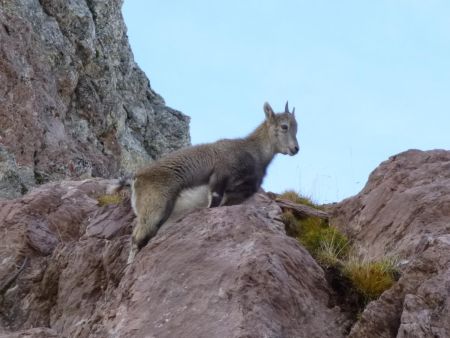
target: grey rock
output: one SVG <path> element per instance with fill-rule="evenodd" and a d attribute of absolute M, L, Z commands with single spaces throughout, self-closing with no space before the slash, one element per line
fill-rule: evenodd
<path fill-rule="evenodd" d="M 34 185 L 34 175 L 32 171 L 28 167 L 24 166 L 18 166 L 15 160 L 13 155 L 9 153 L 4 149 L 0 145 L 0 191 L 3 191 L 2 197 L 11 198 L 15 198 L 20 196 L 28 191 L 29 187 Z"/>
<path fill-rule="evenodd" d="M 134 61 L 126 34 L 126 29 L 121 12 L 122 1 L 84 0 L 0 0 L 0 84 L 0 197 L 12 198 L 19 196 L 37 184 L 69 177 L 81 177 L 94 176 L 109 177 L 132 171 L 170 151 L 190 144 L 188 129 L 189 118 L 181 113 L 166 106 L 164 100 L 152 90 L 147 78 Z"/>

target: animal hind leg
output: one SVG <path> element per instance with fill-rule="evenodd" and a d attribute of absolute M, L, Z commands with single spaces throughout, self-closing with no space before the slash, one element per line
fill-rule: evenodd
<path fill-rule="evenodd" d="M 159 204 L 148 206 L 152 209 L 148 209 L 143 213 L 138 216 L 137 225 L 134 229 L 132 236 L 131 247 L 128 259 L 128 264 L 134 260 L 135 256 L 139 251 L 143 247 L 147 244 L 149 240 L 155 236 L 158 230 L 166 221 L 169 217 L 172 211 L 173 207 L 173 201 L 168 201 L 163 205 Z"/>

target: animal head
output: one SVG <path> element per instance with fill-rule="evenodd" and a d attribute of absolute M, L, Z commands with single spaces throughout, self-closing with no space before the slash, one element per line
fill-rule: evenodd
<path fill-rule="evenodd" d="M 283 113 L 275 113 L 269 103 L 264 103 L 264 110 L 269 132 L 269 136 L 276 152 L 284 154 L 288 154 L 292 156 L 298 153 L 299 147 L 296 136 L 297 132 L 297 123 L 295 117 L 295 107 L 292 111 L 292 113 L 289 112 L 288 103 L 286 101 L 285 110 Z"/>

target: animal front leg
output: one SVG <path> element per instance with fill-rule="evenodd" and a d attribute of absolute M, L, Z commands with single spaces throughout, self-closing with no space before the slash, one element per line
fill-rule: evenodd
<path fill-rule="evenodd" d="M 211 208 L 220 206 L 223 200 L 224 193 L 226 184 L 226 180 L 221 178 L 218 174 L 214 173 L 210 178 L 209 185 L 209 191 L 208 198 L 209 200 L 208 207 Z"/>
<path fill-rule="evenodd" d="M 248 175 L 245 177 L 229 181 L 224 193 L 220 206 L 227 206 L 239 204 L 243 202 L 253 195 L 259 188 L 259 183 L 260 181 L 256 175 Z"/>
<path fill-rule="evenodd" d="M 223 193 L 222 195 L 215 191 L 214 192 L 210 192 L 209 207 L 210 208 L 212 208 L 220 206 L 223 199 Z"/>

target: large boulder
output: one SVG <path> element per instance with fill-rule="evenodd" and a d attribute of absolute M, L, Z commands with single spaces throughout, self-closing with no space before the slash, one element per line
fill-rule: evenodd
<path fill-rule="evenodd" d="M 401 261 L 402 273 L 399 281 L 376 301 L 369 304 L 351 332 L 350 337 L 450 337 L 450 151 L 439 150 L 427 151 L 411 150 L 392 157 L 381 165 L 371 174 L 365 187 L 359 194 L 330 207 L 332 224 L 346 232 L 361 249 L 367 257 L 380 259 L 387 256 L 395 256 Z"/>
<path fill-rule="evenodd" d="M 130 171 L 170 151 L 189 144 L 188 117 L 166 106 L 163 99 L 151 89 L 147 78 L 134 61 L 121 12 L 122 0 L 105 1 L 101 0 L 21 0 L 9 1 L 1 0 L 0 8 L 0 197 L 14 198 L 20 196 L 35 185 L 67 177 L 93 176 L 110 177 L 124 171 Z"/>
<path fill-rule="evenodd" d="M 391 158 L 375 170 L 361 194 L 329 207 L 331 223 L 346 232 L 369 258 L 381 258 L 392 255 L 399 256 L 401 273 L 399 280 L 377 300 L 370 303 L 348 332 L 350 322 L 339 306 L 347 306 L 336 302 L 336 293 L 330 290 L 323 271 L 309 254 L 293 239 L 285 236 L 278 205 L 263 194 L 258 194 L 242 205 L 193 211 L 179 221 L 166 223 L 130 265 L 126 266 L 131 230 L 135 220 L 127 195 L 117 204 L 99 204 L 110 180 L 94 179 L 44 184 L 18 199 L 0 201 L 0 230 L 5 244 L 0 249 L 0 309 L 0 337 L 143 337 L 344 337 L 349 332 L 350 337 L 450 337 L 449 313 L 450 305 L 450 247 L 448 198 L 450 151 L 409 151 Z"/>
<path fill-rule="evenodd" d="M 131 265 L 126 266 L 131 228 L 135 221 L 128 198 L 116 205 L 99 205 L 98 199 L 105 191 L 108 180 L 92 180 L 52 183 L 41 186 L 22 198 L 0 201 L 0 231 L 6 244 L 0 252 L 0 276 L 16 276 L 18 268 L 27 256 L 25 268 L 3 293 L 0 309 L 1 327 L 5 336 L 29 337 L 54 336 L 83 337 L 343 337 L 347 321 L 338 307 L 330 308 L 331 293 L 322 270 L 304 248 L 295 240 L 286 236 L 280 218 L 280 208 L 263 194 L 258 194 L 243 205 L 194 211 L 177 222 L 165 224 L 158 233 L 141 251 Z"/>

